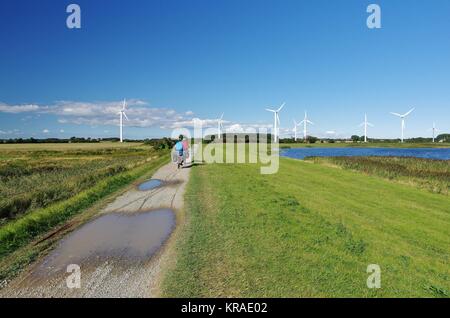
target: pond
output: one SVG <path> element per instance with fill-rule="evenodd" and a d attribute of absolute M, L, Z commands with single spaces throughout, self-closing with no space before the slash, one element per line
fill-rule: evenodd
<path fill-rule="evenodd" d="M 298 148 L 280 149 L 280 155 L 286 157 L 298 159 L 304 159 L 305 157 L 316 156 L 321 157 L 344 156 L 390 156 L 413 157 L 431 159 L 450 160 L 450 148 L 363 148 L 341 147 L 339 148 Z"/>

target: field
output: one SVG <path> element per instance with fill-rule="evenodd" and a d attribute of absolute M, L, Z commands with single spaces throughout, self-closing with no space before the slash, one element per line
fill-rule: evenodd
<path fill-rule="evenodd" d="M 338 166 L 343 168 L 362 172 L 369 175 L 374 175 L 405 184 L 415 185 L 433 192 L 440 193 L 448 195 L 450 184 L 450 162 L 445 160 L 436 160 L 415 158 L 397 157 L 313 157 L 306 160 L 326 165 Z"/>
<path fill-rule="evenodd" d="M 260 175 L 258 165 L 240 164 L 212 164 L 193 167 L 186 197 L 188 223 L 179 241 L 177 263 L 167 275 L 163 285 L 166 296 L 181 297 L 375 297 L 448 297 L 450 293 L 450 270 L 449 266 L 450 248 L 450 200 L 447 196 L 351 171 L 281 157 L 279 173 L 271 175 Z M 381 289 L 369 289 L 366 284 L 369 275 L 366 271 L 369 264 L 378 264 L 381 269 Z"/>
<path fill-rule="evenodd" d="M 141 147 L 119 148 L 102 148 L 88 147 L 71 149 L 66 146 L 53 145 L 49 146 L 38 146 L 33 145 L 29 148 L 25 147 L 14 150 L 10 147 L 0 147 L 0 153 L 1 157 L 0 168 L 0 223 L 16 218 L 28 212 L 68 198 L 92 186 L 97 182 L 106 178 L 131 169 L 146 162 L 151 155 L 151 149 Z"/>
<path fill-rule="evenodd" d="M 137 143 L 102 142 L 97 142 L 95 143 L 47 143 L 25 144 L 0 144 L 0 153 L 12 151 L 26 151 L 24 152 L 33 151 L 41 151 L 43 150 L 50 151 L 81 150 L 92 150 L 107 149 L 130 148 L 130 146 L 134 147 L 138 147 L 142 146 L 142 143 Z"/>
<path fill-rule="evenodd" d="M 5 256 L 36 237 L 87 208 L 100 199 L 112 193 L 121 187 L 128 184 L 149 170 L 157 167 L 167 160 L 167 152 L 154 150 L 150 147 L 139 144 L 102 143 L 98 144 L 52 144 L 30 145 L 0 145 L 0 242 L 0 256 Z"/>

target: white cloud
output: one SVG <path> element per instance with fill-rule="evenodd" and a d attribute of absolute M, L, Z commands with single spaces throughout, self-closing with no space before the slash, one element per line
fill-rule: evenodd
<path fill-rule="evenodd" d="M 64 133 L 65 132 L 64 129 L 60 129 L 60 133 Z"/>
<path fill-rule="evenodd" d="M 0 135 L 20 135 L 21 133 L 21 131 L 17 129 L 12 129 L 14 130 L 10 130 L 4 131 L 5 130 L 0 130 Z"/>
<path fill-rule="evenodd" d="M 162 125 L 161 128 L 171 129 L 182 128 L 191 128 L 195 126 L 193 125 L 201 125 L 201 127 L 205 129 L 206 128 L 217 127 L 217 120 L 215 119 L 207 119 L 194 118 L 190 119 L 178 120 L 173 122 L 169 122 L 168 125 Z"/>
<path fill-rule="evenodd" d="M 0 102 L 0 112 L 13 113 L 25 112 L 33 113 L 33 116 L 38 116 L 50 114 L 56 116 L 58 124 L 66 124 L 85 125 L 93 127 L 106 126 L 118 126 L 119 122 L 119 112 L 122 107 L 123 101 L 98 101 L 90 102 L 68 101 L 58 101 L 49 105 L 8 105 Z M 165 107 L 152 107 L 145 101 L 137 99 L 129 99 L 127 103 L 126 113 L 129 120 L 125 120 L 124 125 L 130 127 L 153 128 L 157 128 L 169 130 L 180 128 L 192 129 L 196 124 L 201 124 L 203 129 L 217 129 L 217 119 L 202 119 L 194 117 L 194 113 L 190 110 L 183 112 L 179 112 L 173 109 Z M 263 129 L 271 129 L 273 125 L 265 123 L 247 123 L 228 121 L 223 121 L 223 132 L 253 132 Z M 49 133 L 47 128 L 43 133 Z"/>
<path fill-rule="evenodd" d="M 20 105 L 9 105 L 2 103 L 0 103 L 0 112 L 9 113 L 15 113 L 34 112 L 40 110 L 40 106 L 32 104 Z"/>
<path fill-rule="evenodd" d="M 41 114 L 51 114 L 58 117 L 57 122 L 63 124 L 71 124 L 97 126 L 114 125 L 119 125 L 119 117 L 118 113 L 122 106 L 122 101 L 79 102 L 75 101 L 58 101 L 50 105 L 41 106 L 35 105 L 8 105 L 0 102 L 0 112 L 9 113 L 18 113 L 33 112 L 38 116 Z M 129 99 L 127 103 L 126 113 L 130 121 L 125 121 L 125 126 L 138 127 L 149 127 L 170 128 L 177 126 L 177 122 L 186 122 L 192 120 L 193 112 L 179 113 L 175 109 L 150 107 L 148 103 L 142 100 L 134 99 Z"/>
<path fill-rule="evenodd" d="M 225 127 L 225 131 L 228 133 L 253 133 L 258 132 L 261 130 L 267 130 L 271 128 L 271 125 L 267 124 L 268 125 L 262 124 L 253 124 L 237 123 L 233 123 Z"/>
<path fill-rule="evenodd" d="M 45 134 L 48 134 L 50 131 L 48 129 L 44 129 L 42 132 Z"/>

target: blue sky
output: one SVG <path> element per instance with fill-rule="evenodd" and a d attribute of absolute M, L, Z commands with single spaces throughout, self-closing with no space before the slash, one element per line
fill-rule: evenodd
<path fill-rule="evenodd" d="M 280 115 L 283 131 L 292 129 L 292 119 L 301 120 L 306 109 L 314 124 L 310 133 L 322 137 L 333 131 L 338 137 L 364 133 L 358 126 L 367 111 L 369 121 L 376 126 L 368 131 L 372 137 L 400 137 L 400 121 L 388 112 L 403 113 L 416 106 L 406 123 L 406 137 L 427 135 L 434 120 L 440 132 L 450 132 L 450 0 L 421 1 L 301 0 L 183 0 L 129 0 L 2 0 L 0 8 L 0 138 L 17 137 L 118 136 L 116 109 L 123 98 L 129 99 L 129 121 L 125 130 L 125 138 L 143 138 L 169 135 L 173 127 L 188 125 L 196 116 L 212 126 L 215 118 L 225 111 L 226 127 L 257 127 L 272 124 L 272 115 L 263 109 L 286 102 L 285 108 Z M 66 5 L 76 2 L 81 7 L 82 29 L 72 31 L 66 27 Z M 367 7 L 371 2 L 381 5 L 382 29 L 371 30 L 366 27 Z"/>

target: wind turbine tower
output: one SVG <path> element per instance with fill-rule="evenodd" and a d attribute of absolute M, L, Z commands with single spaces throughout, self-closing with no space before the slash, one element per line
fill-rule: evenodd
<path fill-rule="evenodd" d="M 299 123 L 299 125 L 303 124 L 303 129 L 304 139 L 306 142 L 307 136 L 307 125 L 308 123 L 314 125 L 314 123 L 310 121 L 307 117 L 307 113 L 305 110 L 305 116 L 303 120 Z"/>
<path fill-rule="evenodd" d="M 360 124 L 360 126 L 364 126 L 364 141 L 366 144 L 367 140 L 367 127 L 369 126 L 373 127 L 373 124 L 369 123 L 367 120 L 367 114 L 365 114 L 365 118 L 364 122 Z"/>
<path fill-rule="evenodd" d="M 223 119 L 224 113 L 222 113 L 221 117 L 217 120 L 218 122 L 218 139 L 221 139 L 221 128 L 223 128 L 222 122 L 223 124 Z"/>
<path fill-rule="evenodd" d="M 403 144 L 404 137 L 405 119 L 415 108 L 412 108 L 412 109 L 407 112 L 408 113 L 402 114 L 391 112 L 391 114 L 397 116 L 401 118 L 401 141 Z"/>
<path fill-rule="evenodd" d="M 283 108 L 285 104 L 284 102 L 277 110 L 270 109 L 266 109 L 267 111 L 275 113 L 274 114 L 274 127 L 273 131 L 274 137 L 274 142 L 276 142 L 278 141 L 279 131 L 279 126 L 280 122 L 279 113 Z"/>
<path fill-rule="evenodd" d="M 433 123 L 433 127 L 431 128 L 432 132 L 432 141 L 434 144 L 435 140 L 435 133 L 439 130 L 437 129 L 436 128 L 434 121 Z"/>
<path fill-rule="evenodd" d="M 123 103 L 122 108 L 118 113 L 120 116 L 120 141 L 122 144 L 123 140 L 123 118 L 125 117 L 126 120 L 129 120 L 125 112 L 126 106 L 126 100 L 124 99 Z"/>

